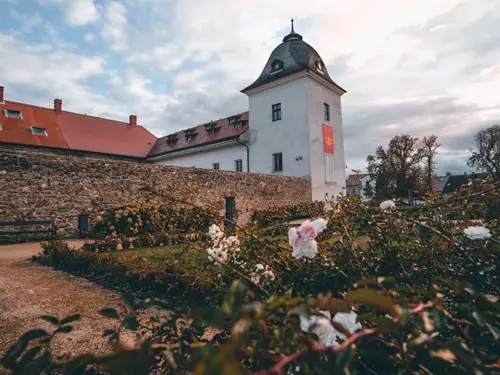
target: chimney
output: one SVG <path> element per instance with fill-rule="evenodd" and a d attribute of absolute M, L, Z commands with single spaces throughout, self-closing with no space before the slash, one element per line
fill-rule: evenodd
<path fill-rule="evenodd" d="M 130 115 L 129 120 L 129 124 L 132 126 L 136 126 L 137 124 L 137 116 L 135 115 Z"/>
<path fill-rule="evenodd" d="M 54 102 L 54 110 L 57 114 L 62 113 L 62 100 L 60 99 L 55 99 Z"/>
<path fill-rule="evenodd" d="M 0 103 L 3 103 L 4 101 L 4 87 L 2 86 L 0 86 Z"/>

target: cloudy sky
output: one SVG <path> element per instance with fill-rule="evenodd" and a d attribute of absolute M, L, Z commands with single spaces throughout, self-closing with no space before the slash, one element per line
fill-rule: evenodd
<path fill-rule="evenodd" d="M 500 121 L 500 0 L 303 0 L 299 1 L 169 0 L 0 0 L 0 85 L 5 86 L 6 99 L 51 107 L 54 97 L 62 98 L 66 110 L 126 120 L 129 114 L 136 113 L 141 123 L 157 136 L 249 109 L 247 97 L 239 92 L 259 75 L 269 55 L 289 30 L 289 20 L 292 15 L 296 20 L 296 30 L 318 51 L 325 61 L 331 77 L 348 92 L 343 98 L 343 113 L 346 159 L 349 168 L 364 169 L 366 156 L 380 144 L 386 145 L 391 136 L 406 133 L 416 136 L 438 135 L 442 144 L 438 171 L 466 172 L 467 149 L 473 145 L 473 134 L 480 128 Z"/>

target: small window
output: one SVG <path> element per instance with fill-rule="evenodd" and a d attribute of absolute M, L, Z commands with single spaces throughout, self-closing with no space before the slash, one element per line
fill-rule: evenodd
<path fill-rule="evenodd" d="M 317 61 L 316 66 L 319 73 L 324 74 L 324 66 L 322 62 L 321 61 Z"/>
<path fill-rule="evenodd" d="M 5 109 L 5 115 L 6 117 L 10 117 L 22 119 L 22 115 L 21 111 L 15 110 Z"/>
<path fill-rule="evenodd" d="M 282 172 L 283 170 L 283 162 L 282 153 L 274 153 L 273 156 L 273 172 Z"/>
<path fill-rule="evenodd" d="M 31 130 L 32 134 L 39 135 L 47 136 L 47 134 L 46 129 L 38 127 L 35 127 L 31 126 Z"/>
<path fill-rule="evenodd" d="M 213 169 L 215 170 L 219 170 L 220 169 L 219 164 L 220 163 L 213 163 Z"/>
<path fill-rule="evenodd" d="M 277 103 L 272 105 L 272 122 L 281 120 L 281 103 Z"/>
<path fill-rule="evenodd" d="M 277 73 L 283 70 L 283 63 L 282 61 L 277 59 L 278 60 L 274 60 L 271 65 L 271 74 Z"/>
<path fill-rule="evenodd" d="M 3 126 L 4 125 L 0 124 L 0 131 L 3 131 Z"/>
<path fill-rule="evenodd" d="M 243 168 L 242 170 L 242 159 L 239 159 L 235 160 L 235 170 L 238 172 L 242 172 Z"/>
<path fill-rule="evenodd" d="M 324 103 L 324 118 L 326 121 L 330 121 L 330 109 L 328 104 L 326 103 Z"/>

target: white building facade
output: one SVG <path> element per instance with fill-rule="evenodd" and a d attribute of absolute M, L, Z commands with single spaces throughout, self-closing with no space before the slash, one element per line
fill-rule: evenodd
<path fill-rule="evenodd" d="M 147 159 L 155 163 L 187 167 L 208 168 L 311 178 L 312 200 L 324 200 L 326 195 L 335 196 L 345 190 L 345 168 L 341 103 L 341 96 L 346 92 L 331 79 L 323 61 L 317 52 L 303 40 L 302 36 L 294 32 L 292 24 L 292 31 L 271 54 L 261 74 L 256 81 L 241 91 L 249 97 L 249 111 L 202 125 L 160 138 Z"/>

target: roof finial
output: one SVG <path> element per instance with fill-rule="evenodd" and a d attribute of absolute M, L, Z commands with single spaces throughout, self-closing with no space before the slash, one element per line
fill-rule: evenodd
<path fill-rule="evenodd" d="M 291 33 L 295 33 L 294 28 L 294 20 L 292 16 L 291 21 Z"/>

